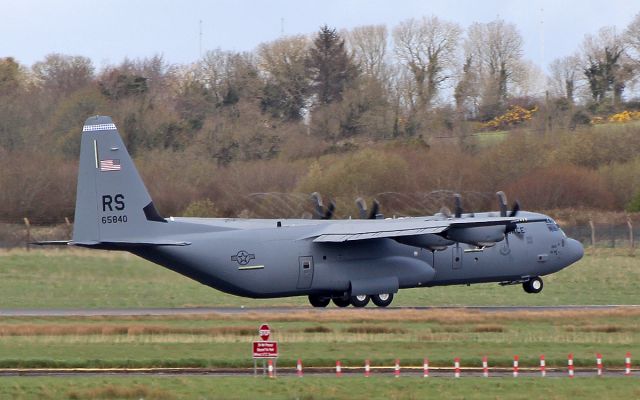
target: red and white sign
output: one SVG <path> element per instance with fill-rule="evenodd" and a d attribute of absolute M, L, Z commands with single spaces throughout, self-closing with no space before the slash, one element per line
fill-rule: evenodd
<path fill-rule="evenodd" d="M 253 358 L 278 358 L 278 343 L 274 341 L 253 341 Z"/>
<path fill-rule="evenodd" d="M 259 329 L 259 335 L 263 341 L 268 341 L 271 333 L 269 325 L 265 324 L 262 324 Z"/>

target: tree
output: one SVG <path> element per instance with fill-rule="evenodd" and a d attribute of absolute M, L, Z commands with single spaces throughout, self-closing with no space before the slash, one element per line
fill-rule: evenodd
<path fill-rule="evenodd" d="M 0 58 L 0 149 L 12 150 L 18 147 L 22 142 L 23 138 L 21 132 L 22 128 L 26 125 L 26 118 L 23 118 L 24 112 L 28 106 L 21 101 L 24 93 L 25 75 L 23 68 L 11 57 Z"/>
<path fill-rule="evenodd" d="M 387 46 L 388 34 L 386 26 L 382 25 L 368 25 L 355 28 L 347 33 L 346 37 L 348 46 L 354 56 L 355 62 L 358 64 L 363 75 L 382 81 L 386 79 L 388 74 L 387 57 Z"/>
<path fill-rule="evenodd" d="M 472 57 L 481 76 L 480 83 L 482 88 L 481 101 L 481 107 L 484 111 L 484 118 L 489 118 L 495 116 L 505 106 L 509 92 L 509 85 L 514 82 L 515 73 L 522 61 L 522 52 L 523 40 L 515 25 L 507 23 L 500 19 L 487 23 L 473 23 L 468 30 L 466 42 L 467 57 Z"/>
<path fill-rule="evenodd" d="M 579 55 L 572 55 L 556 59 L 549 66 L 550 75 L 549 80 L 549 85 L 553 95 L 557 97 L 565 98 L 570 104 L 574 104 L 575 100 L 575 92 L 577 84 L 579 80 L 581 69 Z"/>
<path fill-rule="evenodd" d="M 82 56 L 71 56 L 54 53 L 46 56 L 44 61 L 36 62 L 32 67 L 33 74 L 45 90 L 49 91 L 55 98 L 65 96 L 89 84 L 93 78 L 94 68 L 90 59 Z"/>
<path fill-rule="evenodd" d="M 303 36 L 292 36 L 294 37 L 283 38 L 270 43 L 261 44 L 258 49 L 258 66 L 266 75 L 266 81 L 263 91 L 261 103 L 264 110 L 269 112 L 273 115 L 286 120 L 299 120 L 302 116 L 302 112 L 306 104 L 310 89 L 310 85 L 306 75 L 305 63 L 309 44 L 307 38 Z"/>
<path fill-rule="evenodd" d="M 640 12 L 634 18 L 627 28 L 624 34 L 625 38 L 629 48 L 630 58 L 636 63 L 636 68 L 640 68 Z"/>
<path fill-rule="evenodd" d="M 439 90 L 446 81 L 452 77 L 456 61 L 455 55 L 462 30 L 457 24 L 441 20 L 433 15 L 432 17 L 424 17 L 420 20 L 412 19 L 401 22 L 393 31 L 395 53 L 402 64 L 411 72 L 416 88 L 417 106 L 421 109 L 430 108 Z"/>
<path fill-rule="evenodd" d="M 254 99 L 258 97 L 262 86 L 256 61 L 252 54 L 227 51 L 218 49 L 211 51 L 207 51 L 201 60 L 197 64 L 194 72 L 194 78 L 201 82 L 212 97 L 212 101 L 218 106 L 227 106 L 235 104 L 242 98 L 249 98 Z"/>
<path fill-rule="evenodd" d="M 466 55 L 460 76 L 454 90 L 454 97 L 457 113 L 463 115 L 472 116 L 476 114 L 478 109 L 478 105 L 479 91 L 478 86 L 479 76 L 474 65 L 473 55 L 469 54 Z"/>
<path fill-rule="evenodd" d="M 584 74 L 588 82 L 593 101 L 597 103 L 602 103 L 608 93 L 612 93 L 612 103 L 614 107 L 621 102 L 623 92 L 632 75 L 632 68 L 625 54 L 625 43 L 622 36 L 617 34 L 615 26 L 601 28 L 596 36 L 586 35 L 582 45 L 584 57 Z"/>
<path fill-rule="evenodd" d="M 310 49 L 306 64 L 308 75 L 312 81 L 312 91 L 316 96 L 317 102 L 322 105 L 327 105 L 335 101 L 341 101 L 343 92 L 346 88 L 353 83 L 359 73 L 358 68 L 355 63 L 352 56 L 347 53 L 344 40 L 339 36 L 335 29 L 332 29 L 325 25 L 320 30 L 313 41 L 313 45 Z"/>

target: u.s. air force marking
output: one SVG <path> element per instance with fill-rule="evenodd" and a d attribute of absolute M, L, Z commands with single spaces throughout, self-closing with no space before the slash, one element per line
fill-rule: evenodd
<path fill-rule="evenodd" d="M 255 259 L 255 255 L 251 254 L 244 250 L 240 250 L 236 255 L 230 257 L 232 261 L 236 261 L 239 265 L 247 265 L 251 260 Z"/>

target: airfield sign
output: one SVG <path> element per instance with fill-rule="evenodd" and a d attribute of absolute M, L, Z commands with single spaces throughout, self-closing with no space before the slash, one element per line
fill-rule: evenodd
<path fill-rule="evenodd" d="M 278 358 L 278 343 L 274 341 L 253 341 L 253 358 Z"/>
<path fill-rule="evenodd" d="M 268 341 L 271 333 L 269 325 L 265 324 L 262 324 L 259 329 L 259 335 L 263 341 Z"/>
<path fill-rule="evenodd" d="M 260 341 L 253 341 L 253 359 L 262 358 L 262 359 L 269 358 L 278 358 L 278 343 L 275 341 L 269 341 L 270 336 L 271 332 L 270 328 L 268 324 L 262 324 L 259 328 L 258 332 L 261 339 Z"/>

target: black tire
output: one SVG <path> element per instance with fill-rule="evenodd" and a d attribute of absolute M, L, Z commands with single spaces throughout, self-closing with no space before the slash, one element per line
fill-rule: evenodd
<path fill-rule="evenodd" d="M 333 298 L 332 300 L 335 305 L 342 308 L 347 307 L 351 304 L 350 299 L 350 297 L 339 297 L 337 298 Z"/>
<path fill-rule="evenodd" d="M 386 293 L 384 294 L 379 294 L 373 295 L 372 294 L 371 299 L 376 306 L 381 307 L 386 307 L 390 305 L 393 300 L 394 295 L 391 293 Z"/>
<path fill-rule="evenodd" d="M 322 308 L 327 307 L 331 300 L 330 297 L 325 297 L 321 296 L 309 295 L 308 298 L 310 303 L 313 307 Z"/>
<path fill-rule="evenodd" d="M 370 296 L 366 295 L 360 295 L 356 296 L 351 296 L 350 301 L 351 305 L 358 308 L 364 307 L 368 304 L 370 300 Z"/>
<path fill-rule="evenodd" d="M 544 285 L 542 279 L 539 277 L 535 277 L 533 278 L 532 278 L 528 281 L 523 283 L 523 289 L 524 289 L 526 293 L 534 294 L 539 293 L 542 291 Z"/>

